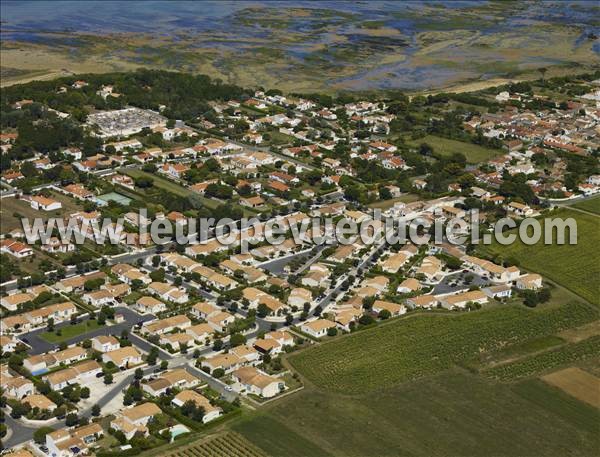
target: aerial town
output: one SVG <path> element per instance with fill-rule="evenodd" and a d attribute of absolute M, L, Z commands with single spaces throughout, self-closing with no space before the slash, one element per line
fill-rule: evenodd
<path fill-rule="evenodd" d="M 127 77 L 118 74 L 88 75 L 3 88 L 2 111 L 1 366 L 3 448 L 13 450 L 12 456 L 136 455 L 223 426 L 300 394 L 317 375 L 301 375 L 293 359 L 355 338 L 416 320 L 412 316 L 469 316 L 512 307 L 534 314 L 563 294 L 559 275 L 491 246 L 442 244 L 389 243 L 383 236 L 370 243 L 339 244 L 328 232 L 294 241 L 291 227 L 305 219 L 370 221 L 376 208 L 386 219 L 440 221 L 469 217 L 476 208 L 481 234 L 503 217 L 521 219 L 559 213 L 568 205 L 588 204 L 600 190 L 600 73 L 508 84 L 471 93 L 409 96 L 398 93 L 369 98 L 284 93 L 276 89 L 240 89 L 182 75 L 173 85 L 181 88 L 168 94 L 164 88 L 170 74 L 140 70 Z M 248 250 L 220 244 L 213 235 L 198 242 L 157 244 L 138 233 L 156 220 L 168 220 L 188 234 L 188 218 L 258 218 L 261 231 L 274 219 L 289 228 L 283 242 L 272 246 L 254 233 Z M 76 221 L 82 243 L 62 239 L 56 232 L 31 240 L 20 220 L 49 217 Z M 119 244 L 98 244 L 82 223 L 125 220 Z M 585 300 L 596 301 L 595 291 L 585 291 L 584 267 L 573 291 Z M 372 225 L 380 236 L 384 229 L 381 219 Z M 360 349 L 354 357 L 369 357 Z"/>

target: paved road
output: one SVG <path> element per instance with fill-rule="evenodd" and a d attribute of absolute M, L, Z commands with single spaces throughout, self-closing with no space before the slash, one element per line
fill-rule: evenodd
<path fill-rule="evenodd" d="M 138 324 L 156 318 L 152 315 L 146 315 L 142 316 L 128 308 L 124 307 L 116 307 L 114 313 L 123 314 L 125 321 L 118 324 L 104 326 L 74 337 L 66 341 L 67 345 L 75 344 L 90 338 L 101 335 L 107 335 L 120 336 L 123 330 L 131 331 L 132 327 Z M 20 335 L 19 339 L 30 346 L 29 354 L 34 355 L 48 352 L 58 348 L 59 344 L 55 343 L 50 343 L 40 336 L 47 331 L 45 327 Z M 55 328 L 62 328 L 70 326 L 69 321 L 55 325 Z M 78 320 L 81 322 L 89 319 L 89 316 Z"/>

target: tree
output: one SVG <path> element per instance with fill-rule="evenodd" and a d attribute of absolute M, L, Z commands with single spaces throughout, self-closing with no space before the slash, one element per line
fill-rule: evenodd
<path fill-rule="evenodd" d="M 11 406 L 11 417 L 15 419 L 19 419 L 19 418 L 28 414 L 31 409 L 31 407 L 27 404 L 20 403 L 16 403 Z"/>
<path fill-rule="evenodd" d="M 101 408 L 98 404 L 94 404 L 91 410 L 91 412 L 92 416 L 96 417 L 100 416 L 101 412 Z"/>
<path fill-rule="evenodd" d="M 46 440 L 46 435 L 55 431 L 55 429 L 51 427 L 46 426 L 44 427 L 38 428 L 33 434 L 33 438 L 36 444 L 45 444 Z"/>
<path fill-rule="evenodd" d="M 369 325 L 373 323 L 374 321 L 373 317 L 367 314 L 363 314 L 359 319 L 359 323 L 362 325 Z"/>
<path fill-rule="evenodd" d="M 382 309 L 378 314 L 378 318 L 382 320 L 385 320 L 390 318 L 391 317 L 391 313 L 390 311 L 386 309 Z"/>
<path fill-rule="evenodd" d="M 371 296 L 367 297 L 364 297 L 362 301 L 363 307 L 365 309 L 371 309 L 375 301 L 375 297 Z"/>
<path fill-rule="evenodd" d="M 230 338 L 230 346 L 234 347 L 242 345 L 246 343 L 246 338 L 243 334 L 239 333 L 234 333 Z"/>
<path fill-rule="evenodd" d="M 85 281 L 84 286 L 85 291 L 90 291 L 98 289 L 102 286 L 105 282 L 104 278 L 95 278 L 97 279 L 92 279 Z"/>
<path fill-rule="evenodd" d="M 86 399 L 90 397 L 90 389 L 87 387 L 82 387 L 80 390 L 80 396 L 81 398 Z"/>
<path fill-rule="evenodd" d="M 212 372 L 212 376 L 216 378 L 220 378 L 224 376 L 225 373 L 223 369 L 221 368 L 217 368 Z"/>
<path fill-rule="evenodd" d="M 330 336 L 336 336 L 338 332 L 336 327 L 332 327 L 327 330 L 327 335 Z"/>
<path fill-rule="evenodd" d="M 107 372 L 104 376 L 104 384 L 108 385 L 112 384 L 113 380 L 113 376 L 111 373 Z"/>
<path fill-rule="evenodd" d="M 271 311 L 269 307 L 265 304 L 264 303 L 260 303 L 257 308 L 257 315 L 262 318 L 266 317 Z"/>
<path fill-rule="evenodd" d="M 382 200 L 388 200 L 392 198 L 392 195 L 390 190 L 389 189 L 389 188 L 382 186 L 383 187 L 379 187 L 379 198 Z"/>
<path fill-rule="evenodd" d="M 163 370 L 167 370 L 168 368 L 168 362 L 167 360 L 163 360 L 162 362 L 161 360 L 160 369 Z"/>
<path fill-rule="evenodd" d="M 217 339 L 214 340 L 213 345 L 213 350 L 217 351 L 221 350 L 223 346 L 223 342 L 222 340 L 217 338 Z"/>
<path fill-rule="evenodd" d="M 143 370 L 141 368 L 137 368 L 134 373 L 134 377 L 136 380 L 140 380 L 143 378 L 144 374 Z"/>
<path fill-rule="evenodd" d="M 150 272 L 149 277 L 155 282 L 164 282 L 165 276 L 165 270 L 161 268 L 160 269 Z"/>
<path fill-rule="evenodd" d="M 70 413 L 68 414 L 67 415 L 65 421 L 66 426 L 70 427 L 75 425 L 78 423 L 79 419 L 77 413 Z"/>

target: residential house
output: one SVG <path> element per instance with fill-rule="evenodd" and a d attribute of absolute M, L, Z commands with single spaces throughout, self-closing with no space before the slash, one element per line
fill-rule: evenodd
<path fill-rule="evenodd" d="M 238 385 L 238 389 L 245 391 L 247 393 L 257 395 L 261 397 L 268 398 L 274 397 L 285 389 L 285 385 L 283 381 L 277 378 L 270 376 L 254 367 L 247 366 L 237 369 L 232 373 L 232 377 Z"/>
<path fill-rule="evenodd" d="M 191 320 L 187 316 L 183 315 L 177 315 L 159 320 L 150 321 L 146 322 L 142 325 L 142 332 L 145 333 L 161 335 L 172 331 L 177 328 L 178 329 L 185 329 L 191 326 Z"/>
<path fill-rule="evenodd" d="M 120 346 L 119 340 L 115 337 L 111 335 L 100 335 L 91 339 L 92 344 L 92 348 L 97 351 L 104 353 L 119 350 Z"/>
<path fill-rule="evenodd" d="M 520 277 L 516 281 L 516 285 L 517 289 L 526 290 L 535 290 L 539 289 L 543 287 L 542 278 L 539 274 L 526 274 Z"/>
<path fill-rule="evenodd" d="M 172 400 L 172 404 L 178 407 L 182 406 L 187 402 L 191 402 L 204 410 L 204 415 L 202 418 L 202 423 L 207 423 L 221 416 L 222 414 L 222 409 L 212 405 L 207 398 L 193 390 L 183 390 L 176 395 Z"/>
<path fill-rule="evenodd" d="M 141 296 L 136 302 L 134 306 L 135 310 L 143 314 L 154 314 L 162 312 L 167 309 L 166 305 L 161 301 L 153 297 L 149 296 Z"/>
<path fill-rule="evenodd" d="M 315 338 L 320 338 L 326 336 L 329 329 L 337 327 L 335 323 L 329 320 L 323 319 L 317 319 L 312 321 L 302 323 L 300 327 L 301 331 Z"/>

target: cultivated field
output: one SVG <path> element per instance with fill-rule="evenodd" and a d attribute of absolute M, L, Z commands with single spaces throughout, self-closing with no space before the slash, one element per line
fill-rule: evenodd
<path fill-rule="evenodd" d="M 216 436 L 197 444 L 193 444 L 187 447 L 179 449 L 172 453 L 168 454 L 168 457 L 262 457 L 266 457 L 265 453 L 239 434 L 232 432 Z"/>
<path fill-rule="evenodd" d="M 480 250 L 490 255 L 498 255 L 506 259 L 511 258 L 516 259 L 522 267 L 541 274 L 595 304 L 600 304 L 600 263 L 594 255 L 600 244 L 600 218 L 590 215 L 566 209 L 561 209 L 553 213 L 550 217 L 567 218 L 575 218 L 577 222 L 578 239 L 576 245 L 559 244 L 544 245 L 542 241 L 535 245 L 528 245 L 518 242 L 506 246 L 497 244 L 492 244 L 488 246 L 480 246 Z"/>
<path fill-rule="evenodd" d="M 599 443 L 596 424 L 600 418 L 598 411 L 539 381 L 514 384 L 501 384 L 458 370 L 451 370 L 438 376 L 426 378 L 374 393 L 356 396 L 348 396 L 309 388 L 296 395 L 285 398 L 266 407 L 266 412 L 234 425 L 234 429 L 273 456 L 346 456 L 350 457 L 379 456 L 538 456 L 554 457 L 558 455 L 583 456 L 594 455 Z"/>
<path fill-rule="evenodd" d="M 371 330 L 359 332 L 292 355 L 289 359 L 291 365 L 318 387 L 343 394 L 359 394 L 368 391 L 384 389 L 402 382 L 434 374 L 458 364 L 469 362 L 487 352 L 493 352 L 514 344 L 548 335 L 598 319 L 598 312 L 587 305 L 574 303 L 563 306 L 552 306 L 530 310 L 521 305 L 513 305 L 491 308 L 479 312 L 456 314 L 424 314 L 400 318 Z"/>
<path fill-rule="evenodd" d="M 409 144 L 417 147 L 423 143 L 427 143 L 433 148 L 434 152 L 444 155 L 450 155 L 454 153 L 463 153 L 469 163 L 480 163 L 503 153 L 502 150 L 486 148 L 475 144 L 463 142 L 431 135 L 428 135 L 421 139 L 409 142 Z"/>
<path fill-rule="evenodd" d="M 499 365 L 489 369 L 484 370 L 484 374 L 493 378 L 505 381 L 510 381 L 533 375 L 583 360 L 589 359 L 600 358 L 600 336 L 595 336 L 577 343 L 569 344 L 520 359 L 516 361 Z"/>
<path fill-rule="evenodd" d="M 600 409 L 600 378 L 578 368 L 574 367 L 557 371 L 541 377 L 547 383 L 559 388 L 570 395 L 595 407 Z"/>

